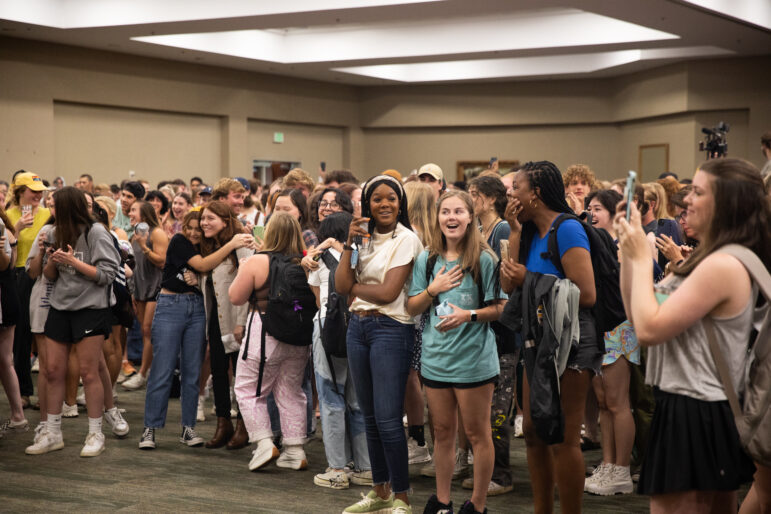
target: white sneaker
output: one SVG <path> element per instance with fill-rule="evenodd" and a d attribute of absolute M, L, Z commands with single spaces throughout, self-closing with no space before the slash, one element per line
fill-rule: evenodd
<path fill-rule="evenodd" d="M 39 371 L 39 358 L 34 358 L 34 361 L 31 367 L 31 372 L 34 373 L 38 373 Z"/>
<path fill-rule="evenodd" d="M 41 433 L 36 435 L 33 445 L 29 446 L 25 449 L 25 453 L 29 455 L 38 455 L 47 453 L 56 450 L 60 450 L 64 447 L 62 434 L 53 435 L 49 430 L 43 429 Z"/>
<path fill-rule="evenodd" d="M 90 432 L 87 436 L 83 447 L 80 453 L 80 457 L 94 457 L 99 455 L 105 450 L 105 438 L 103 433 L 99 432 Z"/>
<path fill-rule="evenodd" d="M 598 482 L 604 475 L 612 470 L 612 464 L 602 462 L 598 466 L 593 469 L 590 476 L 585 479 L 584 491 L 589 491 L 589 487 L 594 484 Z"/>
<path fill-rule="evenodd" d="M 121 384 L 126 381 L 128 377 L 124 374 L 123 370 L 121 370 L 116 380 L 117 385 L 118 384 Z"/>
<path fill-rule="evenodd" d="M 367 470 L 365 471 L 355 471 L 350 474 L 349 479 L 350 482 L 356 485 L 373 487 L 372 470 Z"/>
<path fill-rule="evenodd" d="M 21 421 L 17 422 L 7 419 L 0 427 L 0 433 L 4 434 L 12 431 L 17 432 L 26 432 L 29 428 L 29 423 L 25 418 Z"/>
<path fill-rule="evenodd" d="M 452 478 L 454 480 L 466 477 L 471 474 L 471 467 L 469 464 L 469 460 L 468 452 L 459 448 L 458 448 L 456 452 L 456 458 Z"/>
<path fill-rule="evenodd" d="M 196 420 L 198 422 L 202 422 L 206 420 L 204 411 L 205 403 L 205 396 L 200 395 L 198 399 L 198 402 Z"/>
<path fill-rule="evenodd" d="M 420 474 L 425 477 L 436 477 L 435 463 L 433 460 L 421 467 Z"/>
<path fill-rule="evenodd" d="M 38 424 L 38 425 L 34 430 L 34 434 L 33 445 L 39 442 L 40 438 L 45 431 L 46 427 L 42 422 Z"/>
<path fill-rule="evenodd" d="M 609 496 L 617 494 L 629 494 L 634 491 L 634 487 L 629 467 L 618 466 L 613 464 L 609 464 L 610 468 L 599 480 L 590 484 L 586 489 L 588 493 L 604 496 Z"/>
<path fill-rule="evenodd" d="M 524 438 L 523 427 L 523 415 L 516 415 L 514 425 L 514 438 Z"/>
<path fill-rule="evenodd" d="M 73 405 L 67 405 L 66 402 L 63 402 L 62 410 L 61 414 L 63 418 L 74 418 L 79 416 L 77 404 Z"/>
<path fill-rule="evenodd" d="M 230 413 L 231 420 L 232 419 L 237 419 L 238 414 L 238 410 L 234 408 L 231 408 Z"/>
<path fill-rule="evenodd" d="M 124 381 L 121 385 L 124 389 L 131 390 L 137 390 L 142 388 L 146 385 L 147 379 L 141 373 L 137 372 L 136 374 Z"/>
<path fill-rule="evenodd" d="M 83 392 L 76 397 L 76 405 L 82 406 L 86 406 L 86 402 L 85 393 Z"/>
<path fill-rule="evenodd" d="M 409 465 L 430 462 L 432 459 L 427 445 L 419 446 L 417 441 L 411 437 L 407 439 L 408 455 L 408 461 Z"/>
<path fill-rule="evenodd" d="M 302 470 L 306 469 L 308 465 L 307 458 L 302 445 L 285 445 L 284 450 L 280 455 L 276 463 L 278 467 L 297 470 Z"/>
<path fill-rule="evenodd" d="M 114 434 L 119 437 L 124 437 L 128 435 L 130 429 L 128 424 L 121 414 L 118 409 L 114 409 L 112 414 L 109 410 L 104 412 L 104 417 L 108 425 L 110 425 Z"/>
<path fill-rule="evenodd" d="M 265 465 L 271 461 L 279 457 L 280 453 L 273 443 L 271 438 L 260 439 L 257 445 L 257 447 L 253 452 L 253 456 L 248 466 L 250 471 L 254 471 Z"/>
<path fill-rule="evenodd" d="M 349 488 L 349 478 L 344 470 L 340 471 L 327 468 L 326 472 L 318 474 L 314 476 L 314 483 L 319 486 L 338 490 Z"/>

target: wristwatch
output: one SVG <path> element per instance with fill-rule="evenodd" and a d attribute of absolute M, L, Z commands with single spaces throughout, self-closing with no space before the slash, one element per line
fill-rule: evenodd
<path fill-rule="evenodd" d="M 477 320 L 477 312 L 474 310 L 470 310 L 470 321 L 472 322 L 476 322 Z"/>

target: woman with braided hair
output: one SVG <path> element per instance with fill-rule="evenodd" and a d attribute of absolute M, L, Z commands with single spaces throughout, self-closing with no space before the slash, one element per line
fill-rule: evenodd
<path fill-rule="evenodd" d="M 560 379 L 560 403 L 564 418 L 564 439 L 560 443 L 547 445 L 536 432 L 531 415 L 529 378 L 526 373 L 523 379 L 524 434 L 527 446 L 527 456 L 536 513 L 553 511 L 554 485 L 558 488 L 562 513 L 580 512 L 585 470 L 583 457 L 580 447 L 580 431 L 586 397 L 592 376 L 600 371 L 603 353 L 597 341 L 594 319 L 588 310 L 595 304 L 596 294 L 588 238 L 581 224 L 573 219 L 564 220 L 556 231 L 561 270 L 542 254 L 547 252 L 551 227 L 562 213 L 574 213 L 566 202 L 562 175 L 553 163 L 546 161 L 526 163 L 516 175 L 506 214 L 511 230 L 510 243 L 510 255 L 519 257 L 519 263 L 510 258 L 501 263 L 501 281 L 503 290 L 509 294 L 515 287 L 522 287 L 526 272 L 535 272 L 570 279 L 580 290 L 579 304 L 580 342 L 571 349 L 565 370 Z"/>
<path fill-rule="evenodd" d="M 406 309 L 408 284 L 414 261 L 423 249 L 422 243 L 412 230 L 408 217 L 407 199 L 400 181 L 387 175 L 378 175 L 367 182 L 363 188 L 362 216 L 353 218 L 343 253 L 336 271 L 335 282 L 337 293 L 355 298 L 350 307 L 351 315 L 347 335 L 347 349 L 350 369 L 359 403 L 364 416 L 374 489 L 359 501 L 345 509 L 344 513 L 392 512 L 396 514 L 411 514 L 408 497 L 409 483 L 407 442 L 402 424 L 405 392 L 414 340 L 414 319 Z"/>

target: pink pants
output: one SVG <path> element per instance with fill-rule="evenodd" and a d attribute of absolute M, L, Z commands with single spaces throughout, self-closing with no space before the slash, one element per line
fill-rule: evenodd
<path fill-rule="evenodd" d="M 242 344 L 238 359 L 238 372 L 236 376 L 234 388 L 240 410 L 251 442 L 273 437 L 267 406 L 267 397 L 272 391 L 279 411 L 284 444 L 291 445 L 304 444 L 307 432 L 306 396 L 302 388 L 303 377 L 310 352 L 310 346 L 295 346 L 283 343 L 267 334 L 265 347 L 266 359 L 264 367 L 260 397 L 256 396 L 261 354 L 260 347 L 261 321 L 259 315 L 255 315 L 252 323 L 247 360 L 241 360 L 246 345 Z"/>

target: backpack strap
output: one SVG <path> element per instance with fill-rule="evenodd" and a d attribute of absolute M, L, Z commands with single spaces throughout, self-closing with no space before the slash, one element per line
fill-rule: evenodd
<path fill-rule="evenodd" d="M 330 273 L 328 281 L 328 291 L 334 291 L 335 288 L 334 275 L 339 262 L 327 249 L 321 254 L 321 258 L 327 268 L 329 269 Z M 337 387 L 335 367 L 333 363 L 331 354 L 325 350 L 325 354 L 328 365 L 335 390 L 335 391 L 339 396 L 341 394 Z M 319 322 L 320 336 L 323 339 L 323 328 Z"/>
<path fill-rule="evenodd" d="M 549 230 L 547 244 L 547 252 L 542 253 L 541 256 L 544 259 L 550 260 L 557 270 L 564 276 L 565 274 L 561 262 L 557 234 L 559 228 L 563 222 L 569 219 L 576 219 L 576 217 L 566 213 L 560 213 L 553 223 Z"/>
<path fill-rule="evenodd" d="M 760 331 L 755 339 L 754 350 L 758 359 L 766 358 L 771 346 L 771 333 L 771 304 L 771 276 L 758 256 L 748 248 L 735 244 L 730 244 L 720 248 L 716 252 L 728 254 L 736 258 L 744 265 L 753 281 L 766 299 L 766 313 Z M 741 419 L 742 411 L 737 395 L 732 383 L 729 370 L 723 354 L 718 345 L 714 324 L 711 318 L 705 316 L 704 320 L 705 330 L 708 340 L 711 354 L 715 361 L 722 384 L 733 414 L 736 419 Z"/>
<path fill-rule="evenodd" d="M 429 253 L 426 264 L 426 281 L 427 287 L 431 283 L 433 276 L 433 269 L 438 259 L 438 255 Z M 436 306 L 439 305 L 438 295 L 432 299 L 432 305 Z"/>
<path fill-rule="evenodd" d="M 258 379 L 256 394 L 257 398 L 261 396 L 261 389 L 266 359 L 265 357 L 266 339 L 266 329 L 264 324 L 262 324 L 261 331 L 261 352 L 259 368 Z"/>

